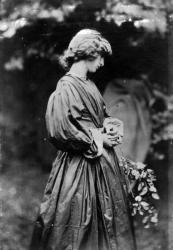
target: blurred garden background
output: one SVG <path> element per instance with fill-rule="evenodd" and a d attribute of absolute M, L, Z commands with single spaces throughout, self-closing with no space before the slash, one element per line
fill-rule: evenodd
<path fill-rule="evenodd" d="M 155 204 L 159 211 L 159 221 L 158 226 L 144 229 L 142 224 L 136 217 L 135 224 L 138 250 L 173 250 L 173 244 L 173 180 L 172 159 L 173 117 L 173 0 L 61 0 L 1 0 L 0 5 L 0 250 L 27 250 L 31 239 L 33 227 L 48 176 L 51 169 L 51 165 L 56 155 L 56 151 L 48 141 L 45 125 L 45 112 L 48 98 L 56 86 L 58 79 L 66 72 L 60 65 L 59 60 L 73 35 L 82 28 L 94 28 L 98 30 L 110 41 L 113 51 L 113 56 L 105 59 L 105 67 L 101 69 L 92 77 L 103 95 L 112 114 L 123 119 L 128 132 L 123 145 L 125 154 L 135 160 L 142 161 L 155 171 L 157 179 L 156 186 L 161 199 Z"/>

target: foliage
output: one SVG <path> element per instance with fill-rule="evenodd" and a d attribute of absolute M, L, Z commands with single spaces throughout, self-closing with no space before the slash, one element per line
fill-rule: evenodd
<path fill-rule="evenodd" d="M 159 198 L 156 187 L 155 187 L 153 182 L 156 181 L 153 170 L 152 170 L 148 168 L 146 170 L 146 166 L 142 163 L 138 162 L 136 163 L 130 160 L 123 157 L 121 157 L 120 162 L 120 166 L 122 166 L 124 170 L 124 172 L 127 176 L 127 180 L 129 188 L 129 196 L 131 211 L 132 216 L 139 215 L 142 217 L 142 224 L 143 222 L 145 228 L 149 228 L 152 225 L 157 225 L 158 221 L 158 212 L 155 207 L 152 203 L 152 199 L 154 199 L 158 200 Z"/>
<path fill-rule="evenodd" d="M 173 140 L 173 125 L 171 122 L 171 120 L 173 116 L 173 95 L 169 96 L 166 96 L 166 106 L 164 110 L 153 114 L 152 119 L 153 117 L 153 129 L 155 133 L 153 133 L 153 144 L 155 144 L 157 143 L 161 140 Z"/>
<path fill-rule="evenodd" d="M 15 1 L 13 4 L 10 0 L 6 0 L 1 3 L 1 10 L 0 14 L 1 18 L 0 25 L 0 38 L 11 37 L 15 34 L 17 30 L 25 26 L 29 25 L 35 20 L 42 18 L 52 18 L 59 22 L 65 21 L 68 17 L 72 15 L 76 12 L 77 6 L 84 6 L 83 14 L 86 15 L 86 10 L 92 11 L 95 16 L 95 20 L 100 21 L 102 18 L 109 22 L 112 21 L 119 25 L 123 24 L 125 22 L 133 21 L 136 28 L 143 28 L 147 31 L 152 32 L 158 31 L 162 34 L 166 33 L 168 18 L 172 16 L 167 15 L 173 10 L 173 0 L 162 1 L 164 0 L 138 0 L 134 1 L 130 0 L 126 0 L 122 1 L 118 0 L 104 0 L 103 3 L 105 4 L 100 4 L 98 0 L 95 4 L 99 6 L 98 7 L 90 2 L 87 5 L 87 1 L 83 0 L 81 1 L 77 0 L 73 0 L 59 1 L 55 4 L 55 2 L 43 1 L 39 0 L 35 1 L 25 1 L 24 3 L 21 1 Z"/>
<path fill-rule="evenodd" d="M 18 29 L 22 29 L 21 28 L 32 24 L 35 20 L 40 19 L 53 19 L 57 22 L 62 22 L 69 16 L 71 12 L 73 12 L 78 4 L 79 4 L 77 0 L 74 4 L 68 3 L 70 4 L 66 3 L 63 4 L 59 7 L 48 6 L 44 3 L 41 3 L 41 1 L 35 1 L 37 2 L 23 3 L 19 5 L 12 11 L 7 15 L 5 10 L 2 16 L 2 20 L 0 22 L 0 30 L 1 34 L 0 39 L 6 38 L 10 38 L 14 36 Z"/>
<path fill-rule="evenodd" d="M 173 95 L 168 95 L 161 92 L 157 90 L 155 90 L 156 95 L 155 98 L 155 102 L 152 108 L 151 116 L 152 118 L 152 142 L 150 150 L 150 154 L 151 154 L 157 159 L 163 160 L 161 159 L 165 158 L 165 156 L 163 152 L 158 152 L 160 151 L 156 148 L 159 143 L 167 141 L 168 142 L 172 142 L 173 138 L 173 126 L 172 122 L 173 112 Z"/>
<path fill-rule="evenodd" d="M 113 21 L 117 24 L 120 25 L 125 22 L 129 21 L 131 22 L 133 21 L 136 28 L 144 28 L 146 31 L 151 32 L 158 31 L 162 34 L 164 34 L 167 28 L 167 24 L 166 13 L 164 10 L 156 9 L 158 10 L 153 10 L 149 9 L 147 10 L 143 8 L 143 6 L 135 4 L 128 5 L 120 3 L 115 4 L 114 2 L 110 4 L 107 4 L 107 5 L 106 9 L 102 10 L 103 11 L 97 13 L 97 19 L 98 21 L 102 18 L 109 22 L 109 21 Z"/>
<path fill-rule="evenodd" d="M 107 0 L 106 3 L 106 8 L 102 9 L 102 11 L 98 12 L 97 15 L 97 20 L 99 20 L 103 18 L 109 22 L 109 21 L 113 21 L 119 25 L 127 21 L 133 21 L 135 26 L 138 28 L 142 27 L 143 28 L 147 31 L 149 32 L 158 31 L 162 34 L 166 33 L 167 27 L 167 23 L 170 16 L 167 14 L 173 10 L 173 1 L 171 0 L 164 1 L 162 0 L 135 0 L 137 1 L 127 0 L 122 1 L 116 0 Z"/>

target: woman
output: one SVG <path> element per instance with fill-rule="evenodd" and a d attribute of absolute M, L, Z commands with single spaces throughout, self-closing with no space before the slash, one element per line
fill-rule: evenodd
<path fill-rule="evenodd" d="M 123 176 L 120 171 L 117 159 L 113 147 L 121 141 L 122 135 L 122 122 L 116 119 L 112 120 L 108 117 L 103 99 L 94 83 L 87 78 L 88 73 L 94 73 L 100 67 L 104 66 L 104 54 L 111 54 L 111 47 L 107 40 L 103 38 L 101 34 L 94 30 L 84 29 L 77 33 L 73 38 L 64 56 L 64 61 L 70 70 L 59 81 L 56 89 L 49 98 L 46 114 L 46 122 L 50 140 L 54 144 L 58 151 L 45 191 L 43 201 L 41 204 L 39 216 L 35 228 L 32 245 L 32 249 L 59 250 L 68 250 L 72 249 L 79 250 L 134 250 L 135 248 L 128 208 Z M 115 125 L 111 125 L 112 121 Z"/>

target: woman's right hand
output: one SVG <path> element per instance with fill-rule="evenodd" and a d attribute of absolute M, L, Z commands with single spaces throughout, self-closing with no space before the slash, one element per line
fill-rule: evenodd
<path fill-rule="evenodd" d="M 107 133 L 103 133 L 105 134 L 102 134 L 103 138 L 103 146 L 106 148 L 110 148 L 115 146 L 119 144 L 120 142 L 121 144 L 121 142 L 117 136 L 108 134 Z"/>

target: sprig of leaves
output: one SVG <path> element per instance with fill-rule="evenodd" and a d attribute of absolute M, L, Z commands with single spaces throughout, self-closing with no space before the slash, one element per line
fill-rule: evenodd
<path fill-rule="evenodd" d="M 133 216 L 138 215 L 142 217 L 142 223 L 144 224 L 144 228 L 148 228 L 152 225 L 157 225 L 158 221 L 158 212 L 153 203 L 152 202 L 153 199 L 157 200 L 160 199 L 156 188 L 154 184 L 154 181 L 156 181 L 156 175 L 155 177 L 154 172 L 152 169 L 146 168 L 146 165 L 140 162 L 134 162 L 130 160 L 123 157 L 121 157 L 120 164 L 123 168 L 125 174 L 127 178 L 129 189 L 129 198 L 131 211 L 131 215 Z"/>

